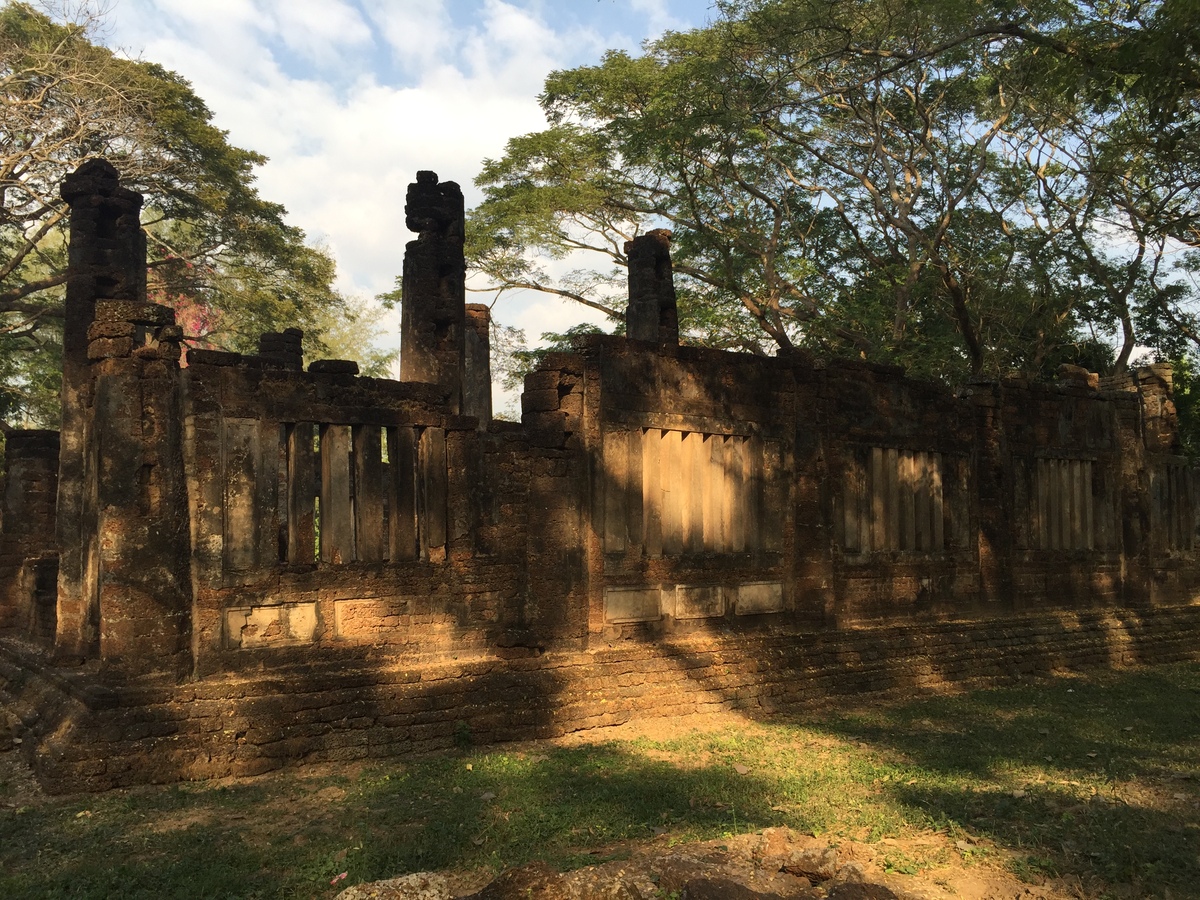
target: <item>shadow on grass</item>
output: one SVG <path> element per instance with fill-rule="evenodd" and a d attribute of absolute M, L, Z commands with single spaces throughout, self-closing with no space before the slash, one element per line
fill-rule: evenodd
<path fill-rule="evenodd" d="M 1027 873 L 1072 874 L 1133 887 L 1132 897 L 1197 896 L 1200 790 L 1192 777 L 1200 767 L 1200 665 L 1096 675 L 830 715 L 654 741 L 565 748 L 497 748 L 328 771 L 333 774 L 282 773 L 229 785 L 196 784 L 54 799 L 24 811 L 5 809 L 0 786 L 0 898 L 331 897 L 346 885 L 422 870 L 500 868 L 539 858 L 563 868 L 601 861 L 664 832 L 673 840 L 707 839 L 777 824 L 868 839 L 901 833 L 909 826 L 946 828 L 954 839 L 981 838 L 980 853 L 992 842 L 1017 853 Z"/>
<path fill-rule="evenodd" d="M 1056 679 L 1035 686 L 998 689 L 835 716 L 813 727 L 866 745 L 883 757 L 881 791 L 928 821 L 988 838 L 1022 856 L 1030 871 L 1096 876 L 1112 884 L 1131 885 L 1148 896 L 1167 887 L 1177 896 L 1200 897 L 1200 788 L 1195 779 L 1200 769 L 1200 667 L 1190 664 L 1139 672 Z"/>
<path fill-rule="evenodd" d="M 439 758 L 364 770 L 360 775 L 301 779 L 284 776 L 217 788 L 191 785 L 58 801 L 20 813 L 0 812 L 0 895 L 7 898 L 330 897 L 348 885 L 420 870 L 510 866 L 536 858 L 563 867 L 585 865 L 627 852 L 621 842 L 650 839 L 663 830 L 706 838 L 745 831 L 776 821 L 777 780 L 737 774 L 727 763 L 685 769 L 610 745 L 554 750 L 547 755 L 492 752 Z M 345 870 L 348 878 L 331 887 L 330 880 Z"/>

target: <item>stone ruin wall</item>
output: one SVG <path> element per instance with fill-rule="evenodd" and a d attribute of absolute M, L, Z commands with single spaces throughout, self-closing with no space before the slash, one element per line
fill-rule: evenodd
<path fill-rule="evenodd" d="M 53 642 L 57 595 L 57 554 L 55 550 L 55 510 L 60 446 L 58 432 L 31 430 L 10 432 L 6 437 L 4 477 L 0 479 L 0 632 L 21 631 L 44 646 Z"/>
<path fill-rule="evenodd" d="M 1058 383 L 974 382 L 957 391 L 905 378 L 902 370 L 850 361 L 766 358 L 679 346 L 667 232 L 651 232 L 630 243 L 629 339 L 597 335 L 549 358 L 526 378 L 520 423 L 491 421 L 487 307 L 464 304 L 461 191 L 425 172 L 409 190 L 404 272 L 401 381 L 360 377 L 350 361 L 302 361 L 298 330 L 264 335 L 254 356 L 194 349 L 180 368 L 180 334 L 170 310 L 147 303 L 136 273 L 145 250 L 131 221 L 141 199 L 120 188 L 111 165 L 94 161 L 66 181 L 72 229 L 63 437 L 41 432 L 9 435 L 0 550 L 0 690 L 27 713 L 44 782 L 59 789 L 263 771 L 291 760 L 355 758 L 447 746 L 464 726 L 480 740 L 519 738 L 720 706 L 762 711 L 847 691 L 878 690 L 1100 663 L 1182 658 L 1196 651 L 1196 491 L 1192 468 L 1176 453 L 1169 367 L 1153 366 L 1110 380 L 1066 367 Z"/>

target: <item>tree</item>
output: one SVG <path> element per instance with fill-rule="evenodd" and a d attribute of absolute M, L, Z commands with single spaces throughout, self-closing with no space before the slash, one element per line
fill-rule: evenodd
<path fill-rule="evenodd" d="M 719 21 L 704 29 L 663 36 L 638 57 L 610 52 L 600 64 L 551 74 L 540 99 L 550 127 L 510 142 L 502 159 L 486 163 L 478 182 L 486 196 L 467 223 L 470 261 L 494 289 L 545 289 L 618 314 L 623 241 L 645 227 L 672 227 L 682 295 L 691 303 L 681 319 L 691 341 L 784 354 L 796 346 L 906 365 L 920 374 L 951 377 L 983 372 L 1043 372 L 1063 361 L 1094 360 L 1099 337 L 1122 336 L 1115 366 L 1126 365 L 1137 339 L 1138 308 L 1191 301 L 1194 294 L 1164 283 L 1164 262 L 1174 246 L 1196 237 L 1197 128 L 1172 128 L 1170 142 L 1152 140 L 1152 123 L 1194 122 L 1197 115 L 1198 31 L 1176 0 L 1116 4 L 1038 0 L 983 5 L 957 0 L 725 0 Z M 583 252 L 605 257 L 601 271 L 552 282 L 538 258 L 575 258 Z"/>
<path fill-rule="evenodd" d="M 150 299 L 179 307 L 194 340 L 230 349 L 250 349 L 260 332 L 294 325 L 306 329 L 310 352 L 320 351 L 320 329 L 345 302 L 332 287 L 334 263 L 326 252 L 306 245 L 303 232 L 285 223 L 283 206 L 262 200 L 254 186 L 254 170 L 265 158 L 229 144 L 226 134 L 211 124 L 211 112 L 183 78 L 153 63 L 120 58 L 88 37 L 96 19 L 60 24 L 22 2 L 0 6 L 0 320 L 0 418 L 46 423 L 56 419 L 55 352 L 60 340 L 66 248 L 66 208 L 57 193 L 62 177 L 88 158 L 102 156 L 115 163 L 125 184 L 147 197 L 142 219 L 148 238 Z"/>

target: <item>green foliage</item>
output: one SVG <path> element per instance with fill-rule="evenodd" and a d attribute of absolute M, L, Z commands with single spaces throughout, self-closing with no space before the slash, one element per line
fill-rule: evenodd
<path fill-rule="evenodd" d="M 572 352 L 576 340 L 587 335 L 605 333 L 599 327 L 589 324 L 582 324 L 569 327 L 565 333 L 544 332 L 540 335 L 542 346 L 530 349 L 525 342 L 524 332 L 514 329 L 505 329 L 499 348 L 499 366 L 494 368 L 505 390 L 520 391 L 526 375 L 535 370 L 549 353 Z"/>
<path fill-rule="evenodd" d="M 125 184 L 146 196 L 143 223 L 148 238 L 150 299 L 178 307 L 193 339 L 208 345 L 243 350 L 254 346 L 259 332 L 297 326 L 309 333 L 309 353 L 320 351 L 320 331 L 346 304 L 333 288 L 334 262 L 325 251 L 306 245 L 302 231 L 284 222 L 284 207 L 261 198 L 254 186 L 254 168 L 266 160 L 259 154 L 230 145 L 224 132 L 212 125 L 210 111 L 182 77 L 151 62 L 124 59 L 90 40 L 89 30 L 97 21 L 57 23 L 28 4 L 12 1 L 0 8 L 0 106 L 5 124 L 0 139 L 0 415 L 10 422 L 50 423 L 56 418 L 56 392 L 45 389 L 61 327 L 66 260 L 65 207 L 57 193 L 62 178 L 88 158 L 103 156 L 115 164 Z"/>
<path fill-rule="evenodd" d="M 1114 4 L 1067 0 L 980 4 L 948 0 L 724 0 L 711 27 L 661 36 L 637 56 L 611 51 L 598 64 L 550 74 L 540 99 L 550 127 L 510 141 L 502 159 L 487 161 L 477 181 L 486 196 L 468 220 L 468 259 L 493 288 L 547 290 L 616 315 L 621 307 L 625 240 L 650 227 L 670 227 L 687 341 L 759 352 L 786 352 L 795 347 L 906 365 L 916 374 L 953 379 L 973 372 L 1048 375 L 1064 360 L 1079 357 L 1123 368 L 1140 342 L 1139 315 L 1157 303 L 1178 314 L 1197 301 L 1193 285 L 1167 272 L 1180 244 L 1200 245 L 1200 27 L 1176 0 Z M 600 262 L 565 279 L 550 274 L 592 256 Z M 1097 341 L 1117 344 L 1114 359 L 1096 358 Z"/>
<path fill-rule="evenodd" d="M 306 340 L 317 346 L 309 352 L 310 358 L 352 359 L 359 363 L 360 375 L 379 378 L 392 378 L 399 355 L 399 348 L 393 344 L 391 349 L 382 348 L 376 343 L 383 334 L 386 311 L 384 307 L 361 298 L 346 298 L 343 305 L 332 308 L 321 308 L 314 311 L 314 335 L 306 335 Z"/>

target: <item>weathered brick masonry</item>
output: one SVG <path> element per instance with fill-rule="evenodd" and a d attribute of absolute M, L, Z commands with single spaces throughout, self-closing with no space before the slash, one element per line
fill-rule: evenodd
<path fill-rule="evenodd" d="M 298 330 L 263 336 L 257 355 L 191 350 L 184 369 L 172 311 L 144 302 L 144 248 L 133 218 L 141 199 L 120 188 L 112 166 L 95 161 L 63 185 L 73 222 L 63 434 L 10 434 L 0 547 L 0 690 L 28 723 L 38 775 L 56 791 L 255 772 L 297 761 L 353 759 L 448 747 L 467 729 L 480 742 L 550 735 L 646 717 L 733 707 L 753 715 L 835 696 L 1100 665 L 1194 658 L 1200 633 L 1194 472 L 1177 451 L 1169 369 L 1155 365 L 1108 381 L 1068 368 L 1056 383 L 976 382 L 956 391 L 864 363 L 762 358 L 679 346 L 667 232 L 630 241 L 629 339 L 596 336 L 549 358 L 525 380 L 521 424 L 490 421 L 487 308 L 464 304 L 461 191 L 425 172 L 410 189 L 403 297 L 403 381 L 360 378 L 353 362 L 318 359 L 304 370 Z"/>

